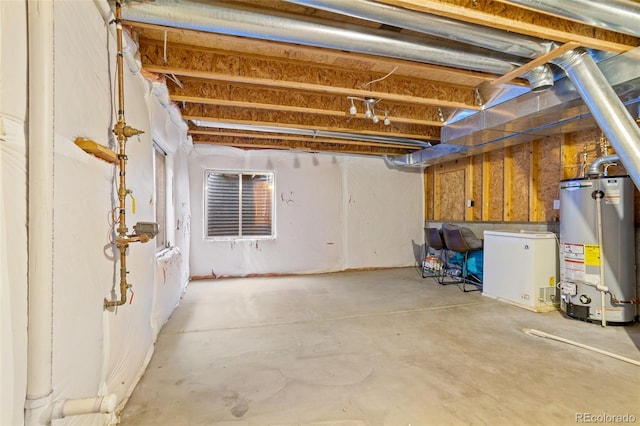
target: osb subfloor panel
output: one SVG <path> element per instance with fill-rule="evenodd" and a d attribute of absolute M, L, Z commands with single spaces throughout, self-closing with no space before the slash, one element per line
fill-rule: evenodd
<path fill-rule="evenodd" d="M 575 425 L 590 416 L 633 416 L 640 422 L 640 367 L 568 344 L 525 334 L 523 330 L 533 328 L 640 361 L 640 325 L 606 328 L 565 318 L 558 312 L 537 313 L 483 296 L 480 292 L 464 293 L 454 285 L 440 286 L 432 278 L 424 279 L 412 268 L 397 269 L 302 276 L 199 281 L 191 283 L 183 300 L 160 334 L 151 363 L 121 415 L 122 425 L 215 425 L 238 426 L 300 425 L 347 426 L 380 425 Z"/>

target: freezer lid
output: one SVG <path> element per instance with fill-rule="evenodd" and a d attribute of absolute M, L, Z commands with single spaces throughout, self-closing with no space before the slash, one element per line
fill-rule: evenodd
<path fill-rule="evenodd" d="M 497 231 L 485 230 L 484 233 L 485 238 L 488 236 L 493 236 L 511 238 L 518 238 L 541 239 L 555 239 L 556 235 L 552 232 L 548 231 L 529 231 L 523 230 L 518 232 L 510 231 Z"/>

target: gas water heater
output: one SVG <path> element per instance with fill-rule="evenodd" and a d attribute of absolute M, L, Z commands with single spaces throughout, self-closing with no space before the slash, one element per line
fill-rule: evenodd
<path fill-rule="evenodd" d="M 606 324 L 624 324 L 633 322 L 636 318 L 636 310 L 635 257 L 633 210 L 633 184 L 629 176 L 598 176 L 566 180 L 562 181 L 560 187 L 560 308 L 569 317 L 585 321 Z"/>

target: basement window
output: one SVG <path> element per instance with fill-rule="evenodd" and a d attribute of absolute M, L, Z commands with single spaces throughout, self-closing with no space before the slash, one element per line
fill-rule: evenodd
<path fill-rule="evenodd" d="M 155 183 L 155 219 L 158 224 L 158 233 L 155 238 L 156 246 L 156 250 L 164 250 L 168 245 L 166 227 L 167 190 L 166 181 L 166 154 L 158 145 L 154 143 L 154 161 Z"/>
<path fill-rule="evenodd" d="M 207 170 L 205 181 L 205 213 L 206 217 L 205 226 L 205 234 L 206 238 L 225 239 L 271 238 L 274 236 L 273 228 L 274 190 L 274 173 L 270 172 L 234 171 Z"/>

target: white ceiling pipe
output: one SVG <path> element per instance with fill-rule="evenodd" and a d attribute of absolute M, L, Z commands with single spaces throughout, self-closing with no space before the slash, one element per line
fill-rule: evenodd
<path fill-rule="evenodd" d="M 27 4 L 28 32 L 28 89 L 28 160 L 28 321 L 27 385 L 25 403 L 25 426 L 50 425 L 53 419 L 72 415 L 105 412 L 112 412 L 115 408 L 115 395 L 52 402 L 53 304 L 53 241 L 54 157 L 54 2 L 50 0 L 29 0 Z"/>
<path fill-rule="evenodd" d="M 313 18 L 273 11 L 268 14 L 261 10 L 238 4 L 203 3 L 186 0 L 169 0 L 155 3 L 151 2 L 131 3 L 123 11 L 123 20 L 167 26 L 179 28 L 321 47 L 414 61 L 502 75 L 523 64 L 519 58 L 494 52 L 480 53 L 477 49 L 447 46 L 445 42 L 438 46 L 392 31 L 369 29 L 363 31 L 362 27 L 346 24 L 330 24 L 326 21 Z"/>
<path fill-rule="evenodd" d="M 636 187 L 640 188 L 640 129 L 612 88 L 606 78 L 588 53 L 582 49 L 575 49 L 553 60 L 555 64 L 562 68 L 579 93 L 601 130 L 610 142 L 621 162 L 627 170 Z"/>
<path fill-rule="evenodd" d="M 534 10 L 544 12 L 564 18 L 613 31 L 628 34 L 640 38 L 640 2 L 628 0 L 574 0 L 569 1 L 547 0 L 509 0 L 509 2 Z"/>
<path fill-rule="evenodd" d="M 28 34 L 28 157 L 27 161 L 28 173 L 28 341 L 27 368 L 27 385 L 25 407 L 25 426 L 40 425 L 43 414 L 51 402 L 52 384 L 53 248 L 53 205 L 54 183 L 53 175 L 54 137 L 54 2 L 45 0 L 31 0 L 27 2 Z"/>

